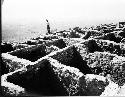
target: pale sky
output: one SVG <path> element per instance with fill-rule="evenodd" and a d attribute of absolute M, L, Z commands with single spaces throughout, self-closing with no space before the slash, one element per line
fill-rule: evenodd
<path fill-rule="evenodd" d="M 2 23 L 9 22 L 13 23 L 14 22 L 33 22 L 31 21 L 40 22 L 45 21 L 46 17 L 51 23 L 55 24 L 64 23 L 64 24 L 67 23 L 77 25 L 84 23 L 96 23 L 107 22 L 120 21 L 125 20 L 125 0 L 5 0 L 2 6 Z"/>

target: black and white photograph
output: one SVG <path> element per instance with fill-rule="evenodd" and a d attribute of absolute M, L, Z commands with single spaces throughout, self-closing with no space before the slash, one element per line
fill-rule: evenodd
<path fill-rule="evenodd" d="M 1 62 L 0 66 L 1 82 L 1 91 L 2 97 L 17 96 L 37 97 L 48 96 L 112 96 L 125 96 L 125 0 L 1 0 L 1 48 L 0 46 L 1 54 Z"/>

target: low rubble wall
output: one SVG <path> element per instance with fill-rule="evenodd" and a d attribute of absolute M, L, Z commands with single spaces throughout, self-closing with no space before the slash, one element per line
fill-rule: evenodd
<path fill-rule="evenodd" d="M 2 53 L 2 58 L 1 71 L 2 76 L 4 74 L 8 74 L 6 73 L 12 72 L 23 67 L 29 65 L 31 65 L 34 64 L 30 61 L 25 59 L 18 58 L 15 56 L 13 56 L 7 53 Z"/>
<path fill-rule="evenodd" d="M 1 69 L 2 67 L 1 73 L 2 75 L 7 73 L 12 72 L 23 67 L 24 66 L 26 66 L 30 64 L 31 65 L 40 58 L 44 57 L 46 54 L 50 54 L 52 52 L 59 50 L 59 48 L 55 46 L 52 46 L 48 47 L 43 45 L 39 45 L 39 46 L 28 47 L 23 49 L 18 49 L 14 51 L 6 53 L 2 53 L 1 56 L 2 56 Z"/>

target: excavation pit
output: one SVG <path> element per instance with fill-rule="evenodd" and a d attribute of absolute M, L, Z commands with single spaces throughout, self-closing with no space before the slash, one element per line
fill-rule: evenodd
<path fill-rule="evenodd" d="M 34 65 L 29 65 L 24 68 L 20 70 L 14 71 L 16 72 L 9 73 L 6 79 L 7 82 L 12 83 L 15 85 L 17 85 L 25 89 L 25 95 L 33 94 L 51 96 L 64 96 L 73 95 L 73 94 L 69 86 L 66 85 L 72 85 L 72 89 L 73 88 L 75 83 L 76 87 L 76 91 L 73 93 L 77 92 L 78 87 L 77 87 L 79 76 L 80 78 L 83 74 L 76 68 L 64 65 L 55 60 L 51 58 L 47 58 L 42 60 L 37 63 L 34 63 Z M 69 78 L 71 78 L 70 80 L 74 81 L 74 84 L 70 84 L 72 83 L 68 82 Z M 68 73 L 68 75 L 70 76 L 66 77 Z M 69 89 L 70 91 L 66 90 Z M 4 87 L 6 87 L 5 85 Z"/>
<path fill-rule="evenodd" d="M 22 58 L 30 61 L 33 62 L 37 61 L 38 59 L 45 56 L 46 54 L 46 50 L 45 52 L 46 46 L 44 45 L 37 45 L 35 46 L 34 46 L 26 48 L 16 50 L 12 52 L 9 52 L 9 54 L 13 56 L 17 56 L 18 58 Z"/>
<path fill-rule="evenodd" d="M 36 45 L 38 46 L 34 46 L 26 48 L 16 50 L 12 52 L 4 53 L 2 53 L 2 64 L 1 69 L 2 67 L 2 73 L 1 71 L 2 75 L 4 74 L 8 74 L 6 73 L 12 72 L 23 67 L 24 66 L 29 65 L 34 63 L 32 62 L 34 62 L 50 53 L 55 51 L 58 50 L 59 50 L 59 48 L 55 46 L 52 46 L 48 47 L 44 45 Z"/>
<path fill-rule="evenodd" d="M 92 73 L 90 69 L 87 65 L 87 62 L 86 61 L 82 59 L 82 57 L 78 51 L 76 50 L 75 46 L 69 46 L 71 47 L 64 48 L 64 49 L 60 51 L 55 53 L 55 54 L 49 56 L 49 57 L 53 57 L 52 58 L 57 60 L 63 64 L 65 64 L 65 65 L 77 68 L 84 74 L 88 74 Z"/>

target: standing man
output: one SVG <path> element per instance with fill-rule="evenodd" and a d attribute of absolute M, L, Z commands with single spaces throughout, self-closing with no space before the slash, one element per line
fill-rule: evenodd
<path fill-rule="evenodd" d="M 50 33 L 50 26 L 48 20 L 46 18 L 47 25 L 47 29 L 49 35 Z"/>

